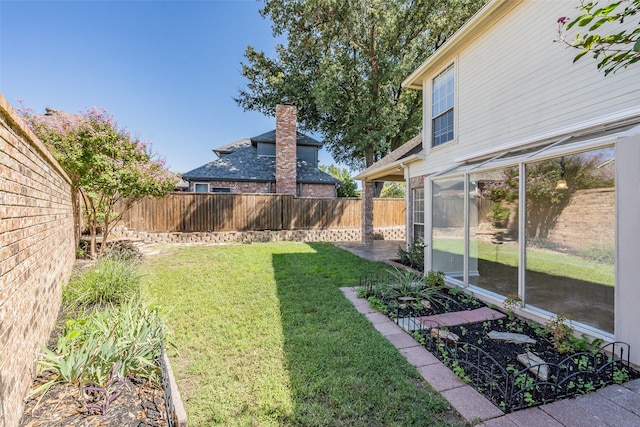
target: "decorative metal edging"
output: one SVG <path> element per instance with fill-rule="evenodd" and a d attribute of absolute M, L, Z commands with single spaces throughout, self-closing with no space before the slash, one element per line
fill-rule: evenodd
<path fill-rule="evenodd" d="M 428 350 L 465 381 L 477 389 L 495 405 L 506 413 L 552 402 L 557 400 L 590 392 L 619 381 L 616 377 L 630 371 L 631 367 L 629 356 L 630 348 L 629 344 L 622 342 L 613 342 L 605 345 L 593 352 L 583 352 L 570 355 L 558 363 L 546 363 L 517 370 L 504 368 L 489 354 L 480 348 L 470 343 L 461 342 L 453 343 L 442 338 L 432 336 L 431 330 L 441 326 L 436 322 L 430 327 L 426 327 L 419 319 L 420 315 L 417 310 L 412 311 L 405 308 L 396 312 L 394 321 L 411 334 Z M 540 380 L 540 371 L 544 367 L 548 370 L 547 381 Z M 361 283 L 365 286 L 371 285 L 371 281 L 366 281 L 370 283 Z"/>
<path fill-rule="evenodd" d="M 167 418 L 168 427 L 187 427 L 187 420 L 183 405 L 177 387 L 175 387 L 173 375 L 171 367 L 163 345 L 161 346 L 161 354 L 159 360 L 159 364 L 161 371 L 161 380 Z"/>

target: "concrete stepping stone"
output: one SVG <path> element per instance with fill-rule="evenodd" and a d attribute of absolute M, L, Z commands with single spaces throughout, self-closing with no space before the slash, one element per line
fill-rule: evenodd
<path fill-rule="evenodd" d="M 524 334 L 517 333 L 503 332 L 495 331 L 493 330 L 488 333 L 488 337 L 493 340 L 507 342 L 507 343 L 524 344 L 534 344 L 538 341 Z"/>
<path fill-rule="evenodd" d="M 525 353 L 517 355 L 517 360 L 526 367 L 529 368 L 529 371 L 541 380 L 546 382 L 548 379 L 548 372 L 549 374 L 548 366 L 545 361 L 536 355 L 530 352 Z"/>
<path fill-rule="evenodd" d="M 446 340 L 455 344 L 459 341 L 459 336 L 454 333 L 450 332 L 449 331 L 437 328 L 432 328 L 430 334 L 435 338 L 442 338 Z"/>

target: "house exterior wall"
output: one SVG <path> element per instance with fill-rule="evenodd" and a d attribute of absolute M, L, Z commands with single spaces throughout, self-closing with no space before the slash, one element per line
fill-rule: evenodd
<path fill-rule="evenodd" d="M 70 181 L 42 144 L 25 125 L 5 99 L 0 95 L 0 399 L 5 413 L 0 412 L 0 425 L 16 426 L 22 413 L 23 400 L 32 383 L 39 344 L 47 342 L 59 310 L 62 286 L 69 278 L 75 259 L 73 205 Z"/>
<path fill-rule="evenodd" d="M 640 83 L 640 67 L 631 67 L 606 77 L 596 67 L 596 62 L 588 55 L 574 64 L 573 57 L 579 52 L 553 40 L 557 38 L 557 17 L 576 14 L 574 3 L 530 0 L 506 2 L 514 6 L 497 22 L 462 47 L 434 60 L 423 82 L 424 110 L 423 131 L 425 149 L 429 150 L 429 161 L 412 168 L 412 176 L 432 173 L 450 165 L 452 161 L 505 146 L 551 138 L 609 121 L 615 114 L 639 115 Z M 431 149 L 431 80 L 450 64 L 454 64 L 456 76 L 455 85 L 455 141 Z"/>
<path fill-rule="evenodd" d="M 261 182 L 239 181 L 196 181 L 188 183 L 190 184 L 189 190 L 194 192 L 194 186 L 195 182 L 200 183 L 209 183 L 210 191 L 212 193 L 214 188 L 229 188 L 231 193 L 266 193 L 275 192 L 269 188 L 275 188 L 275 183 Z"/>
<path fill-rule="evenodd" d="M 300 197 L 321 198 L 336 198 L 336 189 L 335 185 L 319 184 L 301 184 L 301 192 Z"/>
<path fill-rule="evenodd" d="M 578 51 L 552 41 L 558 37 L 557 18 L 577 14 L 574 3 L 527 0 L 498 1 L 489 3 L 503 5 L 488 20 L 493 20 L 489 27 L 464 30 L 476 33 L 467 40 L 459 37 L 455 48 L 443 49 L 427 61 L 412 77 L 421 80 L 424 100 L 423 127 L 425 159 L 412 164 L 410 180 L 425 176 L 425 233 L 430 236 L 432 228 L 430 207 L 433 197 L 430 180 L 433 173 L 444 171 L 471 158 L 488 158 L 497 153 L 535 143 L 553 142 L 570 135 L 585 134 L 610 127 L 640 123 L 640 66 L 634 65 L 605 77 L 588 54 L 574 65 L 573 60 Z M 640 207 L 636 191 L 640 184 L 640 138 L 637 128 L 633 136 L 615 140 L 615 192 L 592 194 L 599 200 L 589 199 L 595 210 L 600 209 L 600 198 L 604 215 L 599 215 L 608 237 L 615 231 L 616 241 L 615 290 L 615 332 L 602 337 L 630 343 L 632 363 L 640 364 L 640 337 L 633 330 L 640 320 L 637 310 L 640 299 L 640 289 L 637 285 L 637 242 Z M 454 140 L 431 149 L 431 87 L 433 79 L 453 63 L 455 69 Z M 542 322 L 547 315 L 525 309 L 518 313 Z M 576 236 L 567 234 L 556 238 L 570 244 Z M 580 214 L 576 211 L 568 221 L 576 228 Z M 576 326 L 576 330 L 598 336 L 598 332 Z M 612 222 L 611 201 L 615 199 L 615 222 Z M 486 301 L 501 304 L 501 299 L 489 296 Z M 426 268 L 432 268 L 429 254 L 424 264 Z M 572 214 L 573 206 L 568 206 L 564 218 Z M 552 232 L 562 234 L 561 225 Z M 519 228 L 524 230 L 524 219 Z M 521 165 L 520 176 L 525 172 Z"/>

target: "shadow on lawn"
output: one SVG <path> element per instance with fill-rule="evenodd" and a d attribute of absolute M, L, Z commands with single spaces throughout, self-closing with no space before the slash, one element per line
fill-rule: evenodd
<path fill-rule="evenodd" d="M 365 317 L 358 313 L 340 291 L 339 287 L 356 286 L 361 275 L 385 271 L 389 266 L 364 260 L 329 244 L 311 243 L 315 253 L 274 254 L 272 259 L 280 307 L 286 365 L 290 380 L 294 411 L 284 423 L 300 425 L 347 425 L 354 426 L 385 425 L 441 425 L 448 422 L 458 423 L 460 419 L 448 408 L 448 404 L 439 395 L 424 389 L 416 371 L 393 346 L 376 331 Z"/>

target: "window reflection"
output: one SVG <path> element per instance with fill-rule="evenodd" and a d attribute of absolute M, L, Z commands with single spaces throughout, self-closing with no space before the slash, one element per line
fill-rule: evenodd
<path fill-rule="evenodd" d="M 518 295 L 518 197 L 519 185 L 518 168 L 512 168 L 469 174 L 469 283 L 506 297 Z"/>
<path fill-rule="evenodd" d="M 527 304 L 556 314 L 563 313 L 569 314 L 574 320 L 608 332 L 613 332 L 614 313 L 615 253 L 615 226 L 614 151 L 612 147 L 540 161 L 526 165 L 526 259 L 525 292 Z"/>
<path fill-rule="evenodd" d="M 440 271 L 457 280 L 463 281 L 464 260 L 464 177 L 455 178 L 433 181 L 432 226 L 432 270 Z"/>

